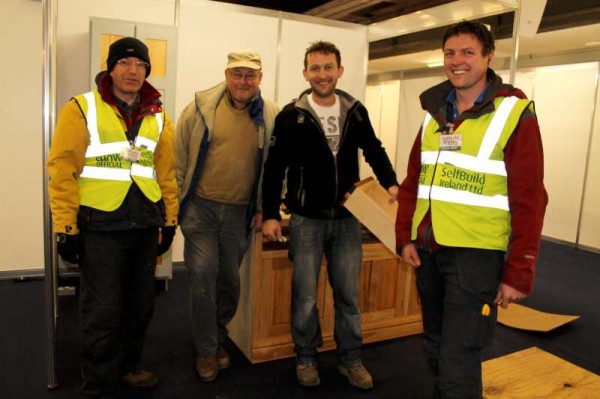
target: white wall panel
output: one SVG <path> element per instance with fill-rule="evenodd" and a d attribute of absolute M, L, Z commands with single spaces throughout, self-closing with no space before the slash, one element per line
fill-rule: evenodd
<path fill-rule="evenodd" d="M 42 58 L 40 49 L 42 45 L 42 2 L 15 0 L 3 0 L 0 15 L 0 51 L 2 58 L 0 65 L 0 74 L 2 81 L 0 85 L 0 97 L 2 101 L 0 108 L 0 179 L 2 190 L 0 197 L 0 218 L 2 225 L 0 232 L 0 270 L 23 270 L 43 267 L 43 189 L 42 140 Z"/>
<path fill-rule="evenodd" d="M 395 165 L 396 153 L 398 134 L 397 126 L 398 126 L 399 109 L 400 81 L 396 80 L 367 86 L 365 103 L 372 123 L 377 136 L 381 140 L 384 147 L 392 164 Z M 373 175 L 372 171 L 362 157 L 361 162 L 361 179 Z"/>
<path fill-rule="evenodd" d="M 600 88 L 598 80 L 600 73 L 600 63 L 596 63 L 596 75 L 589 83 L 590 89 L 595 89 L 595 111 L 593 117 L 594 126 L 591 134 L 590 153 L 589 163 L 587 169 L 587 177 L 585 183 L 585 187 L 579 236 L 579 244 L 596 249 L 600 249 L 600 207 L 597 205 L 600 204 L 600 102 Z M 586 119 L 586 114 L 581 116 Z"/>
<path fill-rule="evenodd" d="M 130 0 L 126 1 L 118 0 L 59 0 L 58 4 L 57 41 L 57 107 L 59 108 L 73 96 L 89 90 L 89 70 L 90 66 L 89 57 L 90 51 L 89 28 L 89 17 L 96 17 L 156 24 L 174 25 L 174 2 L 170 0 Z"/>
<path fill-rule="evenodd" d="M 435 85 L 440 83 L 446 79 L 443 74 L 439 76 L 403 80 L 400 89 L 399 117 L 398 124 L 398 134 L 396 154 L 396 169 L 400 183 L 405 178 L 409 155 L 415 139 L 425 116 L 425 112 L 421 107 L 419 97 L 422 92 Z"/>
<path fill-rule="evenodd" d="M 549 202 L 544 223 L 543 235 L 548 237 L 575 243 L 576 241 L 585 170 L 592 111 L 595 98 L 594 84 L 597 71 L 596 64 L 579 64 L 537 68 L 534 81 L 534 99 L 544 145 L 545 165 L 545 183 L 549 196 Z"/>
<path fill-rule="evenodd" d="M 343 76 L 338 82 L 338 88 L 346 91 L 356 98 L 364 102 L 366 87 L 366 68 L 368 56 L 368 46 L 365 27 L 346 28 L 302 21 L 284 19 L 282 25 L 279 78 L 277 97 L 280 104 L 287 104 L 309 86 L 302 75 L 305 50 L 313 41 L 322 40 L 332 42 L 341 50 L 341 62 L 345 69 Z"/>
<path fill-rule="evenodd" d="M 214 2 L 201 2 L 191 3 L 187 2 L 182 4 L 179 28 L 179 36 L 176 108 L 178 116 L 186 105 L 193 100 L 195 92 L 208 89 L 224 80 L 228 52 L 241 49 L 253 49 L 261 55 L 263 70 L 263 79 L 261 83 L 261 93 L 266 98 L 274 100 L 277 59 L 278 27 L 278 18 L 271 16 L 247 14 L 248 7 L 226 7 Z"/>
<path fill-rule="evenodd" d="M 398 125 L 400 94 L 400 81 L 393 81 L 391 82 L 386 82 L 381 88 L 382 95 L 385 96 L 386 100 L 382 101 L 381 114 L 381 124 L 378 136 L 383 144 L 393 166 L 396 162 L 396 152 L 398 137 Z"/>
<path fill-rule="evenodd" d="M 368 110 L 370 119 L 377 137 L 381 139 L 382 117 L 382 101 L 384 100 L 383 89 L 385 82 L 377 85 L 369 85 L 366 87 L 365 104 Z M 361 155 L 359 162 L 360 162 L 360 178 L 361 180 L 373 175 L 372 170 Z M 397 108 L 395 113 L 396 121 L 397 119 Z M 388 156 L 391 157 L 392 153 L 388 152 Z M 395 126 L 395 123 L 391 124 Z"/>

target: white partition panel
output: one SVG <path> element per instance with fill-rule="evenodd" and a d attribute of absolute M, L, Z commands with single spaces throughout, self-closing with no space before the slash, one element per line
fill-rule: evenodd
<path fill-rule="evenodd" d="M 302 74 L 305 50 L 313 41 L 322 40 L 332 42 L 341 50 L 341 62 L 345 69 L 343 76 L 338 82 L 338 88 L 348 92 L 359 100 L 364 101 L 366 86 L 366 70 L 368 55 L 368 43 L 366 37 L 366 27 L 356 25 L 344 24 L 337 26 L 327 26 L 321 23 L 284 19 L 282 23 L 280 58 L 279 81 L 277 96 L 279 103 L 283 106 L 295 98 L 305 89 L 309 87 Z"/>
<path fill-rule="evenodd" d="M 535 73 L 535 69 L 524 71 L 517 71 L 515 75 L 515 82 L 514 86 L 522 90 L 529 99 L 533 99 Z M 503 82 L 509 84 L 510 78 L 510 72 L 506 70 L 495 71 L 503 80 Z"/>
<path fill-rule="evenodd" d="M 425 111 L 421 107 L 419 97 L 422 92 L 435 85 L 440 83 L 446 79 L 443 74 L 438 76 L 403 80 L 400 89 L 399 117 L 398 122 L 398 134 L 396 154 L 396 169 L 400 183 L 406 176 L 406 171 L 410 152 L 419 129 L 425 115 Z"/>
<path fill-rule="evenodd" d="M 398 136 L 398 119 L 400 96 L 400 81 L 393 81 L 391 82 L 387 82 L 381 86 L 382 95 L 385 99 L 381 105 L 381 126 L 378 135 L 384 146 L 393 165 L 396 163 L 396 152 Z"/>
<path fill-rule="evenodd" d="M 57 42 L 57 106 L 61 106 L 73 96 L 89 90 L 90 59 L 89 61 L 90 47 L 89 29 L 90 23 L 90 17 L 96 17 L 166 25 L 173 25 L 174 19 L 174 5 L 172 1 L 158 0 L 104 0 L 100 1 L 92 0 L 60 0 L 58 5 Z"/>
<path fill-rule="evenodd" d="M 0 218 L 4 227 L 0 230 L 0 240 L 2 247 L 0 254 L 0 272 L 6 270 L 23 270 L 43 267 L 43 186 L 42 141 L 42 58 L 40 50 L 42 43 L 42 2 L 15 0 L 3 0 L 0 16 L 0 50 L 2 57 L 0 64 L 0 75 L 2 79 L 0 86 L 0 97 L 3 101 L 0 109 L 0 180 L 3 189 L 0 198 Z"/>
<path fill-rule="evenodd" d="M 380 133 L 382 125 L 382 103 L 384 100 L 384 88 L 387 82 L 382 82 L 375 85 L 368 85 L 366 88 L 365 105 L 368 109 L 370 118 L 377 136 L 380 137 Z M 397 108 L 396 111 L 395 109 L 397 119 Z M 400 81 L 393 81 L 396 82 Z"/>
<path fill-rule="evenodd" d="M 376 85 L 369 85 L 366 87 L 365 104 L 368 110 L 370 119 L 377 137 L 381 139 L 381 130 L 384 125 L 382 122 L 382 104 L 384 97 L 383 93 L 382 93 L 385 83 L 383 83 Z M 373 175 L 372 171 L 362 156 L 359 158 L 360 166 L 360 178 L 361 180 Z M 395 111 L 395 117 L 397 121 L 397 108 Z M 388 150 L 388 156 L 392 155 Z"/>
<path fill-rule="evenodd" d="M 596 77 L 589 82 L 590 89 L 595 89 L 595 111 L 593 115 L 593 120 L 594 124 L 591 134 L 591 140 L 589 152 L 589 161 L 587 169 L 587 177 L 585 183 L 585 187 L 579 235 L 579 242 L 582 246 L 595 249 L 600 251 L 600 208 L 598 205 L 600 202 L 600 104 L 600 90 L 598 78 L 600 75 L 600 63 L 596 63 Z M 582 114 L 583 119 L 587 117 L 587 115 Z"/>
<path fill-rule="evenodd" d="M 595 81 L 598 67 L 594 63 L 537 68 L 534 81 L 534 99 L 544 145 L 545 161 L 545 183 L 549 196 L 549 202 L 544 223 L 543 235 L 552 238 L 574 243 L 576 242 L 582 197 L 582 193 L 592 115 L 595 97 Z"/>
<path fill-rule="evenodd" d="M 251 7 L 232 6 L 213 2 L 182 2 L 180 13 L 176 107 L 178 116 L 185 106 L 193 100 L 195 92 L 213 87 L 224 80 L 228 52 L 240 49 L 253 49 L 261 55 L 263 70 L 263 79 L 261 83 L 262 96 L 274 100 L 277 60 L 278 27 L 279 22 L 277 17 L 250 13 Z"/>
<path fill-rule="evenodd" d="M 398 132 L 397 128 L 398 124 L 399 97 L 400 91 L 400 81 L 396 80 L 367 86 L 365 103 L 372 123 L 377 136 L 381 140 L 393 166 L 396 164 L 396 151 L 398 136 Z M 374 175 L 362 157 L 361 162 L 361 179 Z"/>

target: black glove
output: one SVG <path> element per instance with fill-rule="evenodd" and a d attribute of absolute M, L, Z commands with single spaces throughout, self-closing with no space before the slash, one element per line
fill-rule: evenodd
<path fill-rule="evenodd" d="M 57 250 L 60 256 L 63 260 L 74 264 L 78 264 L 79 249 L 80 245 L 79 240 L 79 235 L 69 235 L 62 233 L 56 235 L 57 243 Z"/>
<path fill-rule="evenodd" d="M 168 250 L 172 243 L 176 230 L 176 226 L 162 226 L 161 231 L 159 242 L 157 249 L 157 256 L 161 256 Z"/>

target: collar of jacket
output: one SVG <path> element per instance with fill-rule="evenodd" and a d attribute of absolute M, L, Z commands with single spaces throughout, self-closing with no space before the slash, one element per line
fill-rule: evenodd
<path fill-rule="evenodd" d="M 219 102 L 223 96 L 228 96 L 227 91 L 227 85 L 225 80 L 214 87 L 195 93 L 195 103 L 210 132 L 214 125 L 214 112 Z M 251 101 L 248 108 L 251 120 L 256 124 L 260 126 L 265 126 L 264 115 L 264 102 L 259 89 Z"/>
<path fill-rule="evenodd" d="M 511 85 L 503 83 L 502 79 L 493 69 L 489 68 L 487 72 L 487 77 L 489 86 L 482 102 L 460 115 L 456 120 L 476 118 L 483 114 L 495 111 L 493 101 L 495 97 L 502 96 L 516 96 L 520 98 L 527 98 L 521 90 L 515 88 Z M 446 124 L 446 110 L 447 96 L 454 88 L 448 79 L 445 81 L 426 90 L 419 96 L 422 109 L 430 113 L 441 126 Z"/>
<path fill-rule="evenodd" d="M 139 92 L 139 96 L 138 107 L 142 110 L 149 108 L 151 108 L 151 112 L 144 112 L 140 111 L 140 114 L 157 113 L 162 111 L 162 103 L 160 99 L 161 94 L 146 80 L 144 82 Z M 99 74 L 96 79 L 98 90 L 102 98 L 102 100 L 111 105 L 117 106 L 118 105 L 112 93 L 111 86 L 112 88 L 112 77 L 105 71 Z"/>
<path fill-rule="evenodd" d="M 260 89 L 258 89 L 256 93 L 252 99 L 248 102 L 246 104 L 245 108 L 248 108 L 250 118 L 255 124 L 263 126 L 265 125 L 263 114 L 264 105 L 264 101 L 262 98 Z M 234 102 L 228 89 L 226 89 L 225 93 L 231 105 L 235 107 Z"/>
<path fill-rule="evenodd" d="M 339 89 L 335 89 L 335 94 L 339 95 L 340 101 L 340 114 L 345 115 L 355 106 L 360 102 L 348 93 L 344 91 Z M 308 97 L 312 92 L 313 90 L 309 88 L 304 91 L 299 95 L 297 99 L 293 100 L 294 106 L 307 112 L 314 114 L 314 112 L 310 106 L 308 101 Z"/>

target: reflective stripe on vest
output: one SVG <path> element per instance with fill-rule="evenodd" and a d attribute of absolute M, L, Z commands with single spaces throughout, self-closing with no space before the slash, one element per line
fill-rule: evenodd
<path fill-rule="evenodd" d="M 96 100 L 94 96 L 94 92 L 90 91 L 82 95 L 88 103 L 88 108 L 86 116 L 87 127 L 90 134 L 90 143 L 85 154 L 85 158 L 89 158 L 112 154 L 120 154 L 122 150 L 130 145 L 128 141 L 121 141 L 103 144 L 100 141 L 100 135 L 98 131 L 96 104 Z M 154 152 L 158 139 L 156 142 L 145 137 L 138 135 L 135 140 L 134 146 L 139 147 L 145 147 L 150 151 Z M 154 115 L 158 126 L 158 138 L 160 138 L 164 125 L 162 114 L 159 113 Z M 97 180 L 103 177 L 96 177 Z"/>
<path fill-rule="evenodd" d="M 421 155 L 421 165 L 447 164 L 471 171 L 501 176 L 506 176 L 505 163 L 501 161 L 489 159 L 500 138 L 503 129 L 511 112 L 519 99 L 515 97 L 505 97 L 501 102 L 494 114 L 484 136 L 476 156 L 450 151 L 424 151 Z M 506 195 L 496 195 L 490 196 L 436 186 L 420 185 L 417 196 L 423 199 L 435 199 L 462 204 L 496 208 L 508 211 L 508 199 Z M 427 124 L 422 124 L 425 128 L 431 119 L 431 115 L 427 114 L 426 118 Z"/>
<path fill-rule="evenodd" d="M 114 154 L 120 154 L 123 149 L 130 146 L 129 141 L 122 141 L 103 144 L 101 142 L 98 129 L 96 101 L 94 92 L 88 92 L 83 95 L 87 102 L 87 108 L 86 120 L 87 126 L 90 136 L 90 144 L 87 149 L 85 157 L 90 158 Z M 89 177 L 97 179 L 126 181 L 131 179 L 128 175 L 156 179 L 155 173 L 152 168 L 144 167 L 133 163 L 131 171 L 127 171 L 127 178 L 121 168 L 100 168 L 92 166 L 84 166 L 81 177 Z M 135 147 L 143 147 L 149 151 L 154 152 L 164 126 L 164 121 L 161 114 L 159 113 L 154 115 L 157 121 L 158 131 L 158 138 L 156 142 L 140 135 L 137 136 L 134 143 Z M 94 167 L 96 170 L 89 169 Z"/>

